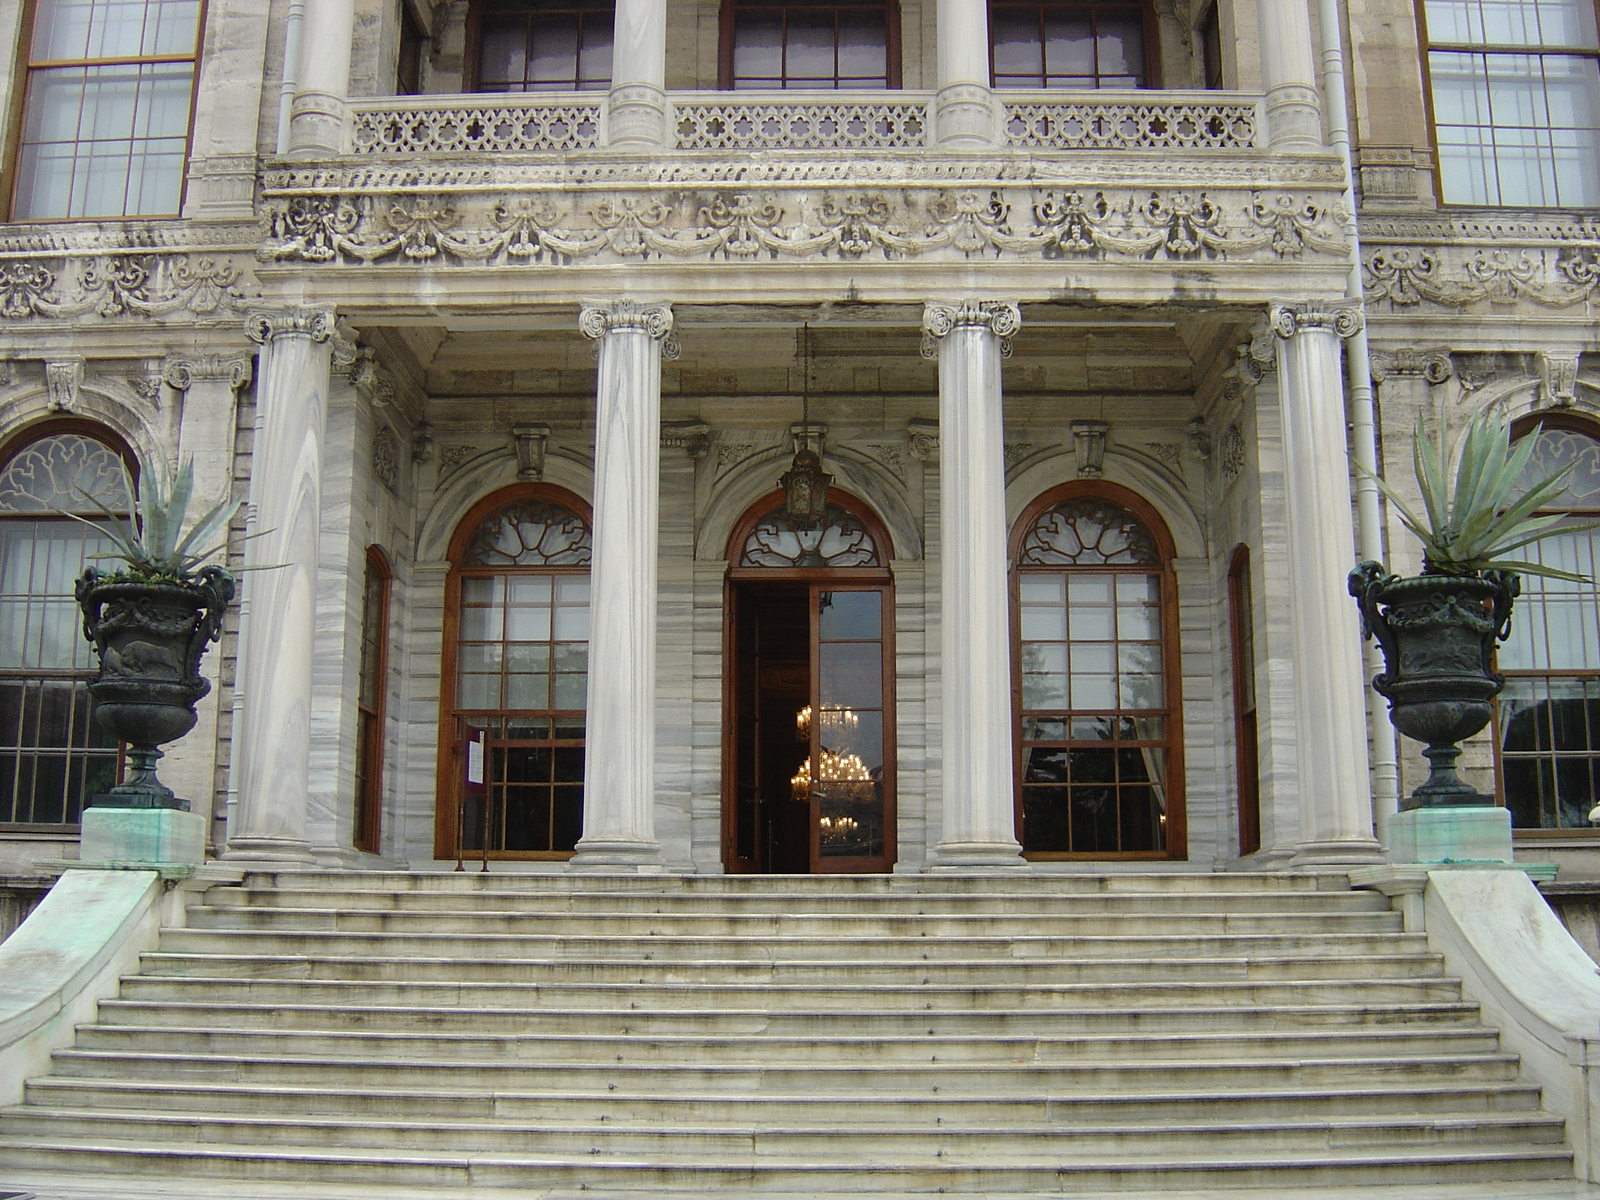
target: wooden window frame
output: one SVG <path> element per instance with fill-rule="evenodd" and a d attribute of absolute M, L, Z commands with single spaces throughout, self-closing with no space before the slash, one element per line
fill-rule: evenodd
<path fill-rule="evenodd" d="M 1253 574 L 1249 547 L 1242 543 L 1234 551 L 1229 565 L 1228 584 L 1236 778 L 1238 813 L 1239 852 L 1241 856 L 1256 852 L 1261 848 L 1261 833 L 1258 704 L 1259 693 L 1255 658 Z M 1250 680 L 1251 704 L 1246 708 L 1243 682 Z"/>
<path fill-rule="evenodd" d="M 373 646 L 374 704 L 369 707 L 364 701 L 367 681 L 364 668 L 358 669 L 357 702 L 357 722 L 356 805 L 351 844 L 356 850 L 377 854 L 381 845 L 384 769 L 387 745 L 386 729 L 389 635 L 393 574 L 389 559 L 380 546 L 373 544 L 366 549 L 363 579 L 362 653 L 359 659 L 362 668 L 367 666 L 365 649 L 370 633 Z M 367 590 L 374 576 L 378 582 L 377 629 L 370 632 L 367 627 Z"/>
<path fill-rule="evenodd" d="M 186 203 L 198 96 L 210 0 L 199 0 L 193 53 L 189 55 L 155 55 L 63 60 L 32 60 L 32 49 L 40 6 L 51 0 L 24 0 L 14 66 L 12 92 L 7 116 L 0 194 L 4 194 L 7 217 L 10 221 L 41 224 L 128 219 L 146 221 L 182 219 Z M 132 214 L 128 212 L 59 217 L 21 216 L 17 215 L 17 196 L 28 93 L 33 72 L 55 68 L 128 65 L 160 65 L 172 63 L 192 63 L 192 76 L 176 210 L 170 213 Z"/>
<path fill-rule="evenodd" d="M 1013 524 L 1008 543 L 1010 639 L 1012 682 L 1013 793 L 1015 837 L 1023 845 L 1023 792 L 1024 761 L 1020 604 L 1020 579 L 1024 572 L 1046 573 L 1053 568 L 1030 568 L 1017 565 L 1023 540 L 1041 515 L 1053 507 L 1079 499 L 1101 499 L 1134 513 L 1155 542 L 1160 562 L 1158 570 L 1144 572 L 1160 577 L 1164 708 L 1158 711 L 1165 719 L 1167 821 L 1164 850 L 1093 852 L 1029 851 L 1024 844 L 1023 856 L 1031 861 L 1186 861 L 1188 856 L 1182 682 L 1179 605 L 1175 567 L 1176 549 L 1166 522 L 1148 501 L 1126 487 L 1102 480 L 1072 480 L 1047 490 L 1027 505 Z"/>
<path fill-rule="evenodd" d="M 484 92 L 482 82 L 482 23 L 490 0 L 469 0 L 463 50 L 463 91 L 467 93 L 491 95 L 561 94 L 562 89 L 540 89 L 517 92 Z M 574 87 L 571 91 L 598 94 L 606 90 L 602 88 L 580 89 Z M 613 31 L 615 7 L 613 2 Z M 615 48 L 613 34 L 613 56 Z"/>
<path fill-rule="evenodd" d="M 423 63 L 431 36 L 414 8 L 412 0 L 399 0 L 399 12 L 397 34 L 396 79 L 395 89 L 396 95 L 423 95 L 425 89 Z M 415 79 L 410 81 L 405 77 L 414 70 Z"/>
<path fill-rule="evenodd" d="M 126 439 L 109 427 L 84 418 L 66 417 L 51 419 L 25 427 L 0 444 L 0 473 L 19 454 L 30 446 L 52 437 L 65 434 L 76 434 L 97 441 L 111 450 L 121 459 L 134 485 L 136 498 L 140 472 L 138 459 Z M 56 823 L 0 821 L 0 834 L 19 833 L 39 833 L 73 835 L 81 830 L 81 821 Z M 80 672 L 57 672 L 48 677 L 91 680 L 98 672 L 91 670 Z M 116 757 L 115 780 L 121 783 L 124 773 L 125 746 L 119 742 Z M 0 514 L 0 521 L 8 520 L 24 514 Z M 91 707 L 89 720 L 94 720 Z M 60 517 L 63 522 L 70 518 Z"/>
<path fill-rule="evenodd" d="M 1435 42 L 1429 32 L 1426 13 L 1426 0 L 1413 0 L 1422 81 L 1423 105 L 1433 157 L 1432 173 L 1435 198 L 1441 208 L 1505 208 L 1530 211 L 1577 206 L 1558 201 L 1549 205 L 1508 203 L 1502 198 L 1492 202 L 1450 200 L 1445 196 L 1443 158 L 1440 148 L 1433 82 L 1431 57 L 1434 52 L 1487 55 L 1502 54 L 1520 54 L 1533 58 L 1556 57 L 1588 59 L 1596 63 L 1597 85 L 1600 89 L 1600 0 L 1595 0 L 1597 37 L 1595 46 L 1529 45 L 1481 43 Z M 1500 125 L 1473 126 L 1474 129 L 1497 129 Z M 1596 95 L 1596 103 L 1600 105 L 1600 94 Z M 1500 167 L 1496 164 L 1497 181 Z"/>
<path fill-rule="evenodd" d="M 1041 25 L 1041 48 L 1043 43 L 1043 10 L 1054 8 L 1077 11 L 1106 9 L 1123 10 L 1137 9 L 1141 15 L 1140 39 L 1144 57 L 1144 82 L 1137 86 L 1138 90 L 1160 89 L 1164 87 L 1158 21 L 1152 0 L 1085 0 L 1081 3 L 1066 3 L 1055 0 L 1031 0 L 1010 6 L 1039 9 Z M 1000 92 L 1035 90 L 1058 90 L 1062 91 L 1101 90 L 1098 85 L 1092 89 L 1072 88 L 1044 83 L 1038 84 L 997 84 L 994 62 L 994 0 L 989 0 L 986 10 L 989 36 L 989 81 L 992 88 Z"/>
<path fill-rule="evenodd" d="M 436 779 L 434 853 L 437 860 L 457 859 L 462 855 L 458 840 L 458 822 L 465 768 L 457 705 L 462 568 L 460 564 L 472 538 L 486 518 L 520 501 L 542 501 L 559 505 L 580 516 L 593 533 L 592 506 L 577 494 L 552 484 L 529 482 L 501 487 L 478 501 L 459 519 L 448 547 L 441 654 L 440 701 Z M 543 861 L 567 861 L 573 856 L 572 851 L 488 851 L 480 855 L 486 860 Z M 551 574 L 591 575 L 591 566 L 539 568 Z M 587 719 L 584 742 L 587 747 Z"/>
<path fill-rule="evenodd" d="M 1564 430 L 1580 434 L 1600 444 L 1600 426 L 1575 414 L 1536 412 L 1520 418 L 1511 424 L 1512 441 L 1538 432 L 1542 429 Z M 1531 843 L 1572 840 L 1592 843 L 1600 839 L 1600 827 L 1584 829 L 1513 828 L 1514 841 Z M 1493 703 L 1493 715 L 1490 728 L 1493 747 L 1494 797 L 1498 807 L 1507 807 L 1502 746 L 1501 705 L 1497 694 Z M 1507 678 L 1555 679 L 1559 678 L 1588 679 L 1600 678 L 1600 669 L 1579 669 L 1567 671 L 1501 670 Z M 1556 510 L 1541 511 L 1566 511 L 1592 519 L 1600 516 L 1600 511 L 1590 509 Z M 1513 622 L 1518 614 L 1513 610 Z"/>
<path fill-rule="evenodd" d="M 789 8 L 867 8 L 876 6 L 865 3 L 805 3 L 762 5 L 741 4 L 738 0 L 721 0 L 719 13 L 718 90 L 737 91 L 734 71 L 734 55 L 738 11 L 743 8 L 769 7 L 781 10 Z M 885 28 L 885 64 L 886 82 L 881 90 L 900 90 L 903 85 L 902 44 L 902 21 L 899 0 L 884 0 Z M 880 90 L 871 85 L 838 86 L 837 81 L 833 88 L 819 86 L 783 88 L 777 90 L 826 92 L 833 91 L 872 91 Z M 837 63 L 837 39 L 835 46 Z"/>

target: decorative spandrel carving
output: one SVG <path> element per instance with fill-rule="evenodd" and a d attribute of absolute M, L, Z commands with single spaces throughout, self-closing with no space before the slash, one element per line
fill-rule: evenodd
<path fill-rule="evenodd" d="M 569 509 L 547 501 L 527 500 L 516 502 L 485 519 L 476 530 L 463 555 L 461 566 L 480 567 L 588 566 L 592 555 L 591 532 L 583 518 Z"/>
<path fill-rule="evenodd" d="M 790 524 L 785 509 L 780 505 L 758 522 L 747 537 L 741 550 L 738 565 L 744 567 L 798 568 L 803 567 L 874 567 L 883 565 L 877 542 L 858 518 L 838 505 L 828 504 L 823 522 L 816 530 L 797 531 Z"/>
<path fill-rule="evenodd" d="M 114 513 L 131 508 L 122 461 L 112 448 L 90 437 L 72 432 L 39 439 L 15 455 L 0 473 L 0 512 L 19 513 L 67 512 L 90 515 L 102 515 L 90 498 Z"/>
<path fill-rule="evenodd" d="M 1046 510 L 1036 519 L 1024 538 L 1018 557 L 1018 564 L 1024 566 L 1160 565 L 1160 554 L 1154 539 L 1133 512 L 1112 502 L 1091 497 L 1069 501 Z"/>

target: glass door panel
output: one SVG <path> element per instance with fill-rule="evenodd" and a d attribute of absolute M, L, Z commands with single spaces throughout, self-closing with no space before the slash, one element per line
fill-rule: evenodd
<path fill-rule="evenodd" d="M 810 757 L 814 871 L 859 869 L 859 859 L 886 862 L 886 806 L 884 648 L 884 596 L 881 590 L 841 590 L 816 587 L 813 594 L 816 663 Z"/>

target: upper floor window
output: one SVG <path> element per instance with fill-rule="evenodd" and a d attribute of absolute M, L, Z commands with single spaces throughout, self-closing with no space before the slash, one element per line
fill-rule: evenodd
<path fill-rule="evenodd" d="M 1424 9 L 1442 198 L 1446 203 L 1515 206 L 1600 207 L 1600 45 L 1594 0 L 1425 0 Z"/>
<path fill-rule="evenodd" d="M 611 83 L 614 24 L 614 0 L 481 0 L 473 8 L 477 53 L 472 57 L 477 70 L 473 90 L 485 92 L 517 92 L 605 90 Z"/>
<path fill-rule="evenodd" d="M 36 0 L 27 42 L 23 108 L 13 184 L 12 217 L 19 220 L 127 216 L 176 215 L 180 208 L 199 35 L 200 0 Z"/>
<path fill-rule="evenodd" d="M 996 88 L 1059 88 L 1068 89 L 1139 88 L 1152 85 L 1147 63 L 1154 61 L 1146 45 L 1146 23 L 1143 5 L 1093 0 L 1088 3 L 1062 4 L 1039 0 L 990 0 L 991 79 Z"/>
<path fill-rule="evenodd" d="M 898 3 L 877 0 L 723 0 L 720 86 L 726 89 L 868 89 L 897 88 L 901 85 Z"/>

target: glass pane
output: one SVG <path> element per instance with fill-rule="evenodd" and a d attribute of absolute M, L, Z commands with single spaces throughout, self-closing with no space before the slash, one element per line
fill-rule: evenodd
<path fill-rule="evenodd" d="M 833 82 L 835 74 L 833 13 L 791 8 L 787 13 L 785 56 L 785 81 Z"/>
<path fill-rule="evenodd" d="M 1046 72 L 1053 77 L 1074 77 L 1080 79 L 1092 80 L 1095 74 L 1094 59 L 1094 45 L 1090 23 L 1086 17 L 1070 17 L 1063 13 L 1049 13 L 1046 17 L 1044 56 Z"/>
<path fill-rule="evenodd" d="M 114 512 L 126 512 L 130 506 L 121 459 L 110 447 L 92 438 L 77 434 L 63 434 L 39 439 L 13 456 L 0 473 L 0 512 L 19 513 L 69 512 L 93 516 L 100 512 L 88 498 L 92 498 Z"/>
<path fill-rule="evenodd" d="M 541 606 L 511 607 L 505 612 L 505 635 L 508 640 L 524 641 L 547 640 L 551 637 L 551 609 Z"/>
<path fill-rule="evenodd" d="M 737 17 L 733 56 L 733 72 L 740 79 L 777 83 L 782 77 L 782 17 L 780 13 L 744 10 Z"/>
<path fill-rule="evenodd" d="M 575 85 L 577 79 L 578 31 L 576 14 L 548 14 L 540 17 L 534 24 L 530 35 L 526 78 L 531 83 L 540 82 L 562 84 L 570 88 Z"/>
<path fill-rule="evenodd" d="M 1600 798 L 1600 680 L 1555 677 L 1511 678 L 1498 700 L 1502 778 L 1506 804 L 1517 828 L 1591 828 L 1588 814 Z"/>
<path fill-rule="evenodd" d="M 1023 639 L 1031 641 L 1052 640 L 1065 640 L 1067 635 L 1067 613 L 1064 608 L 1029 605 L 1021 609 L 1021 634 Z"/>
<path fill-rule="evenodd" d="M 820 593 L 820 636 L 824 641 L 847 640 L 879 640 L 882 635 L 882 594 L 875 591 L 834 591 Z"/>
<path fill-rule="evenodd" d="M 884 15 L 881 10 L 855 11 L 846 9 L 839 12 L 838 71 L 842 84 L 857 86 L 866 83 L 882 83 L 886 81 L 886 61 Z"/>
<path fill-rule="evenodd" d="M 881 708 L 883 703 L 881 657 L 875 644 L 869 648 L 849 643 L 823 643 L 818 650 L 819 672 L 818 690 L 821 706 L 829 708 Z"/>

